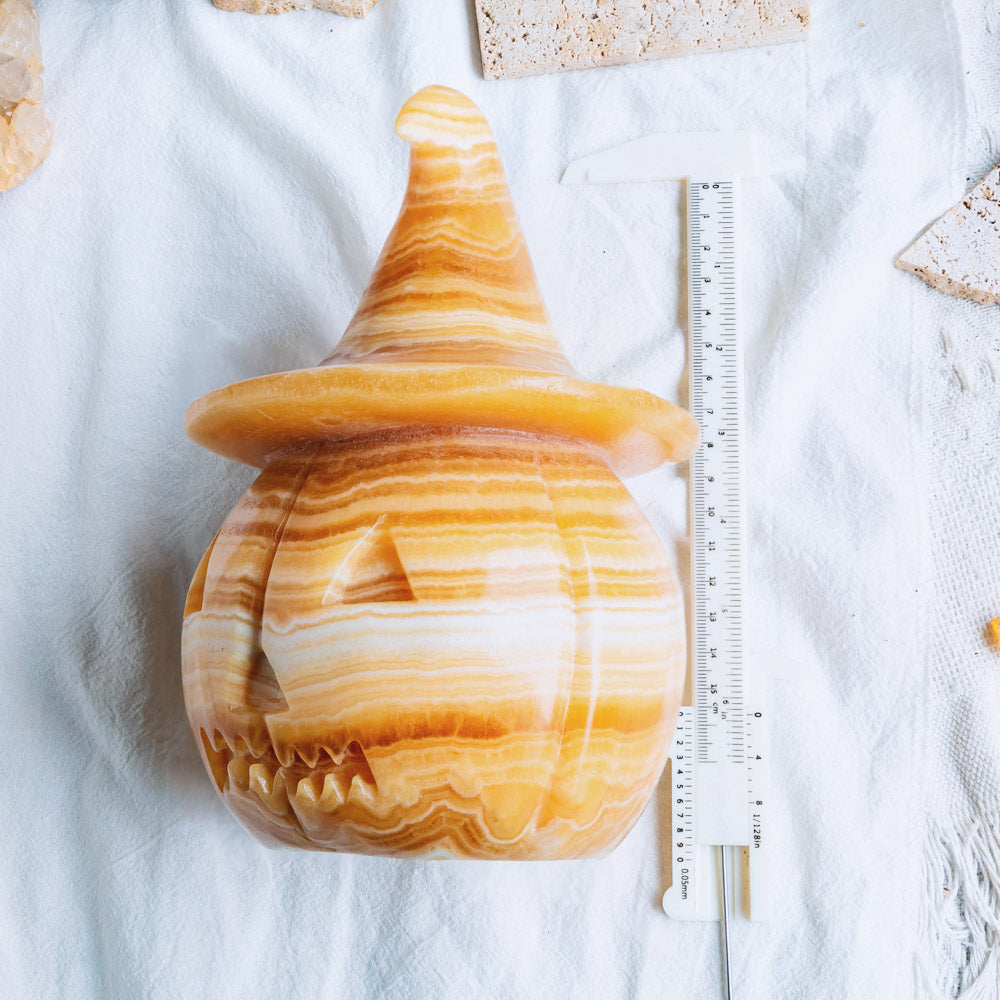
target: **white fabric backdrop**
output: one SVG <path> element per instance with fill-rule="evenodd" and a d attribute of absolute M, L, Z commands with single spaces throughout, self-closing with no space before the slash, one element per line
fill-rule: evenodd
<path fill-rule="evenodd" d="M 933 558 L 937 594 L 931 650 L 931 698 L 930 835 L 926 857 L 929 895 L 925 940 L 930 980 L 942 996 L 1000 997 L 1000 692 L 996 680 L 1000 651 L 984 623 L 1000 613 L 1000 356 L 1000 311 L 929 293 L 926 308 L 932 310 L 937 328 L 928 374 L 931 515 L 933 528 Z M 965 0 L 956 4 L 966 71 L 966 187 L 971 187 L 1000 160 L 1000 9 L 990 0 Z"/>
<path fill-rule="evenodd" d="M 9 763 L 0 812 L 0 966 L 14 996 L 63 997 L 541 998 L 719 997 L 717 927 L 670 923 L 657 907 L 669 865 L 663 794 L 622 847 L 603 861 L 554 864 L 422 863 L 270 852 L 258 846 L 219 804 L 185 724 L 179 675 L 179 627 L 185 587 L 204 546 L 253 475 L 188 443 L 180 427 L 185 406 L 202 392 L 238 378 L 318 361 L 343 330 L 401 200 L 407 156 L 390 125 L 404 98 L 430 81 L 459 87 L 480 103 L 496 131 L 547 304 L 573 363 L 584 374 L 684 399 L 678 187 L 564 189 L 556 183 L 568 159 L 649 131 L 755 126 L 799 145 L 809 165 L 802 175 L 752 183 L 744 215 L 753 648 L 760 663 L 795 661 L 802 678 L 775 688 L 774 807 L 781 906 L 773 925 L 740 925 L 733 944 L 739 996 L 771 999 L 909 997 L 925 891 L 924 790 L 938 759 L 929 750 L 928 663 L 931 612 L 924 377 L 938 325 L 921 284 L 891 268 L 895 253 L 963 188 L 964 101 L 953 19 L 943 0 L 816 0 L 809 43 L 490 85 L 480 80 L 471 3 L 383 0 L 364 22 L 311 13 L 262 19 L 219 12 L 205 0 L 136 3 L 41 0 L 40 11 L 54 152 L 35 177 L 0 200 L 0 319 L 6 352 L 0 395 L 4 444 L 0 499 L 6 543 L 0 555 L 0 656 L 8 710 L 0 739 Z M 682 469 L 636 479 L 632 488 L 683 567 L 686 491 Z"/>

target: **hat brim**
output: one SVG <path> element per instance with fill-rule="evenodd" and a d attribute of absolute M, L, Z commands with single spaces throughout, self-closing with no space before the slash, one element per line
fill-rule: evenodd
<path fill-rule="evenodd" d="M 323 440 L 336 441 L 399 427 L 474 426 L 545 433 L 589 442 L 603 449 L 614 471 L 623 477 L 648 471 L 667 461 L 685 461 L 697 448 L 700 430 L 690 413 L 650 393 L 587 382 L 567 375 L 505 367 L 384 363 L 307 368 L 250 379 L 215 390 L 192 403 L 185 416 L 185 429 L 194 441 L 224 456 L 261 468 L 277 454 Z"/>

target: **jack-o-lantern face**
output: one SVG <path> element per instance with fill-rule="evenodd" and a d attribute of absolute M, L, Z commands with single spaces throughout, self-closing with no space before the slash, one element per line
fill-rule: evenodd
<path fill-rule="evenodd" d="M 289 842 L 340 850 L 385 853 L 443 851 L 466 856 L 557 857 L 593 854 L 617 843 L 642 809 L 661 770 L 681 693 L 683 630 L 681 601 L 657 540 L 632 499 L 594 450 L 560 440 L 500 432 L 443 430 L 360 439 L 286 458 L 270 464 L 227 519 L 201 569 L 185 628 L 185 686 L 192 717 L 222 795 L 250 827 Z"/>
<path fill-rule="evenodd" d="M 532 355 L 568 371 L 523 278 L 526 259 L 515 220 L 498 193 L 495 164 L 482 179 L 483 146 L 496 153 L 478 111 L 461 96 L 437 88 L 412 98 L 400 121 L 454 117 L 476 140 L 461 144 L 450 134 L 415 146 L 411 193 L 353 325 L 327 366 L 231 386 L 196 403 L 188 417 L 193 435 L 221 451 L 258 462 L 264 470 L 224 523 L 196 573 L 184 617 L 184 683 L 189 717 L 217 787 L 230 808 L 261 838 L 306 847 L 367 853 L 526 858 L 580 857 L 599 853 L 619 842 L 643 808 L 662 769 L 680 698 L 684 664 L 684 624 L 678 588 L 656 536 L 610 466 L 643 468 L 693 447 L 697 432 L 686 415 L 654 397 L 601 387 L 527 366 Z M 429 268 L 440 294 L 428 300 L 418 287 Z M 487 267 L 469 249 L 479 239 L 478 253 L 507 254 Z M 479 190 L 471 216 L 454 206 Z M 411 248 L 419 246 L 419 276 L 412 276 Z M 443 169 L 444 193 L 427 181 Z M 531 314 L 539 328 L 532 340 L 524 330 Z M 484 302 L 501 316 L 493 331 Z M 430 309 L 434 331 L 419 332 Z"/>

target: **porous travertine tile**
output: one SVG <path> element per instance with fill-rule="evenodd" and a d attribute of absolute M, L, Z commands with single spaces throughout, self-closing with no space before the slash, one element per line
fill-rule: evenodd
<path fill-rule="evenodd" d="M 484 75 L 488 79 L 525 76 L 611 64 L 620 64 L 697 53 L 801 40 L 809 29 L 809 0 L 476 0 Z"/>
<path fill-rule="evenodd" d="M 213 0 L 216 7 L 226 10 L 253 13 L 279 14 L 293 10 L 305 10 L 316 9 L 356 17 L 364 17 L 373 7 L 378 0 Z"/>
<path fill-rule="evenodd" d="M 897 267 L 919 277 L 933 287 L 950 294 L 984 304 L 1000 304 L 1000 166 L 998 166 L 945 215 L 925 231 L 896 261 Z"/>

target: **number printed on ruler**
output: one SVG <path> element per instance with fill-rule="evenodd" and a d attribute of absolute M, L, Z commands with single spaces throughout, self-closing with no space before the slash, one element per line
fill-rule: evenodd
<path fill-rule="evenodd" d="M 698 763 L 702 765 L 745 765 L 746 733 L 743 680 L 743 606 L 744 563 L 741 448 L 742 440 L 742 350 L 738 324 L 736 275 L 735 186 L 733 181 L 706 182 L 692 180 L 689 198 L 691 368 L 691 408 L 702 429 L 703 444 L 692 460 L 692 520 L 694 563 L 693 653 Z"/>
<path fill-rule="evenodd" d="M 673 871 L 679 907 L 688 907 L 692 915 L 696 917 L 696 902 L 692 894 L 697 848 L 695 836 L 693 754 L 693 722 L 691 708 L 684 706 L 680 708 L 671 754 L 671 784 L 674 798 L 671 802 L 671 817 L 673 829 L 672 841 L 674 854 Z"/>

